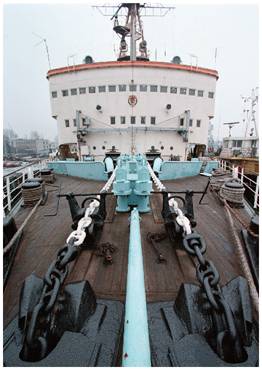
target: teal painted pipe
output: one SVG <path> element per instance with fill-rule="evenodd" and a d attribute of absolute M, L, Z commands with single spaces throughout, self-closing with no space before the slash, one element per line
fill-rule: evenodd
<path fill-rule="evenodd" d="M 129 244 L 128 264 L 127 285 L 125 312 L 124 338 L 122 362 L 122 366 L 127 367 L 151 367 L 151 360 L 149 338 L 146 300 L 144 278 L 143 261 L 138 209 L 134 208 L 131 213 L 130 233 Z"/>

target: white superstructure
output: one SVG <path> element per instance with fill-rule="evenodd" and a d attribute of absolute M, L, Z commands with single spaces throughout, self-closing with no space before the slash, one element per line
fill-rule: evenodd
<path fill-rule="evenodd" d="M 81 156 L 90 155 L 98 159 L 104 158 L 106 152 L 114 146 L 120 153 L 147 153 L 152 147 L 160 151 L 163 158 L 167 159 L 172 155 L 184 160 L 191 148 L 198 144 L 207 146 L 208 140 L 208 129 L 210 120 L 214 115 L 215 89 L 218 76 L 217 71 L 204 68 L 179 64 L 162 62 L 152 62 L 143 57 L 138 60 L 128 60 L 125 56 L 116 61 L 84 64 L 50 70 L 48 74 L 51 101 L 52 115 L 57 121 L 59 144 L 69 144 L 71 150 L 79 152 Z"/>

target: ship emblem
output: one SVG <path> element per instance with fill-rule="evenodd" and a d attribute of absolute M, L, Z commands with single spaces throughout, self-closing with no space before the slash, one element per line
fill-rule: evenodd
<path fill-rule="evenodd" d="M 128 97 L 128 102 L 132 107 L 136 105 L 137 103 L 137 97 L 134 95 L 132 95 Z"/>

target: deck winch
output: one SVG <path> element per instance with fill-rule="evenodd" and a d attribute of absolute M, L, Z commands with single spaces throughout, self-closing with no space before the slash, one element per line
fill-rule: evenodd
<path fill-rule="evenodd" d="M 147 162 L 145 157 L 139 154 L 137 155 L 121 155 L 117 162 L 116 177 L 113 186 L 113 191 L 117 198 L 117 206 L 116 210 L 119 212 L 127 212 L 130 210 L 130 206 L 136 206 L 139 212 L 144 213 L 150 211 L 149 196 L 152 190 L 152 184 L 147 166 Z"/>

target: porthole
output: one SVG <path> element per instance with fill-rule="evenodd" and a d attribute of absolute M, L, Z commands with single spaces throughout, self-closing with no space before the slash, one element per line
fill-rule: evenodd
<path fill-rule="evenodd" d="M 164 148 L 164 146 L 161 146 L 161 150 L 165 149 Z"/>
<path fill-rule="evenodd" d="M 170 150 L 173 150 L 173 146 L 170 146 Z"/>
<path fill-rule="evenodd" d="M 102 146 L 102 149 L 105 150 L 105 146 Z"/>
<path fill-rule="evenodd" d="M 96 150 L 96 146 L 93 146 L 93 150 Z"/>

